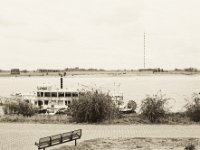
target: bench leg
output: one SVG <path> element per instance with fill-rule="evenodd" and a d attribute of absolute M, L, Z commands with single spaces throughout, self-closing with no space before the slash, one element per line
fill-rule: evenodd
<path fill-rule="evenodd" d="M 77 141 L 75 139 L 75 150 L 77 150 Z"/>
<path fill-rule="evenodd" d="M 77 146 L 77 141 L 75 139 L 75 146 Z"/>

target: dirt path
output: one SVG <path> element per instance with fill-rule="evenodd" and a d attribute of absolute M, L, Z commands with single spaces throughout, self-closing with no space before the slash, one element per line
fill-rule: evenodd
<path fill-rule="evenodd" d="M 140 137 L 163 138 L 200 138 L 200 125 L 67 125 L 45 124 L 20 124 L 0 123 L 0 150 L 34 150 L 38 149 L 34 145 L 35 141 L 37 141 L 41 137 L 56 134 L 73 130 L 81 128 L 83 131 L 83 135 L 81 141 L 97 138 L 131 138 Z"/>

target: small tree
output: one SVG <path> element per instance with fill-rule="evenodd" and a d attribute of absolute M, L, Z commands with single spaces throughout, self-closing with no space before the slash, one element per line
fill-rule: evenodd
<path fill-rule="evenodd" d="M 199 122 L 200 120 L 200 95 L 196 93 L 194 93 L 191 98 L 191 100 L 187 103 L 185 107 L 186 107 L 186 113 L 188 117 L 192 120 L 196 122 Z"/>
<path fill-rule="evenodd" d="M 166 105 L 169 99 L 164 97 L 165 96 L 160 93 L 152 96 L 148 96 L 143 100 L 142 101 L 141 108 L 141 112 L 142 116 L 146 118 L 152 122 L 152 123 L 159 122 L 162 117 L 163 119 L 168 111 L 166 107 Z"/>
<path fill-rule="evenodd" d="M 72 114 L 73 119 L 77 122 L 97 122 L 102 121 L 108 119 L 112 119 L 115 115 L 117 111 L 117 107 L 110 95 L 100 92 L 102 91 L 88 91 L 81 94 L 78 100 L 73 100 L 71 106 L 70 105 L 70 110 Z"/>

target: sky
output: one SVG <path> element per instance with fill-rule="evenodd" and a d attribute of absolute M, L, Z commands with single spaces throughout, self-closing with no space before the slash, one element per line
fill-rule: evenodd
<path fill-rule="evenodd" d="M 144 31 L 146 34 L 146 68 L 161 68 L 168 69 L 194 67 L 194 68 L 200 68 L 200 0 L 103 0 L 24 0 L 0 0 L 0 69 L 9 69 L 13 68 L 28 69 L 48 68 L 57 69 L 61 69 L 69 67 L 92 68 L 117 69 L 136 69 L 143 68 L 144 46 Z"/>

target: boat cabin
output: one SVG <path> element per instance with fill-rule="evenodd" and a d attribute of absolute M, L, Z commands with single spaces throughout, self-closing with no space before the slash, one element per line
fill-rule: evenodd
<path fill-rule="evenodd" d="M 51 108 L 67 108 L 71 103 L 73 99 L 78 99 L 79 97 L 79 92 L 74 90 L 72 91 L 71 89 L 71 91 L 67 89 L 55 89 L 51 86 L 46 85 L 42 85 L 37 87 L 36 98 L 34 105 L 44 109 Z"/>

